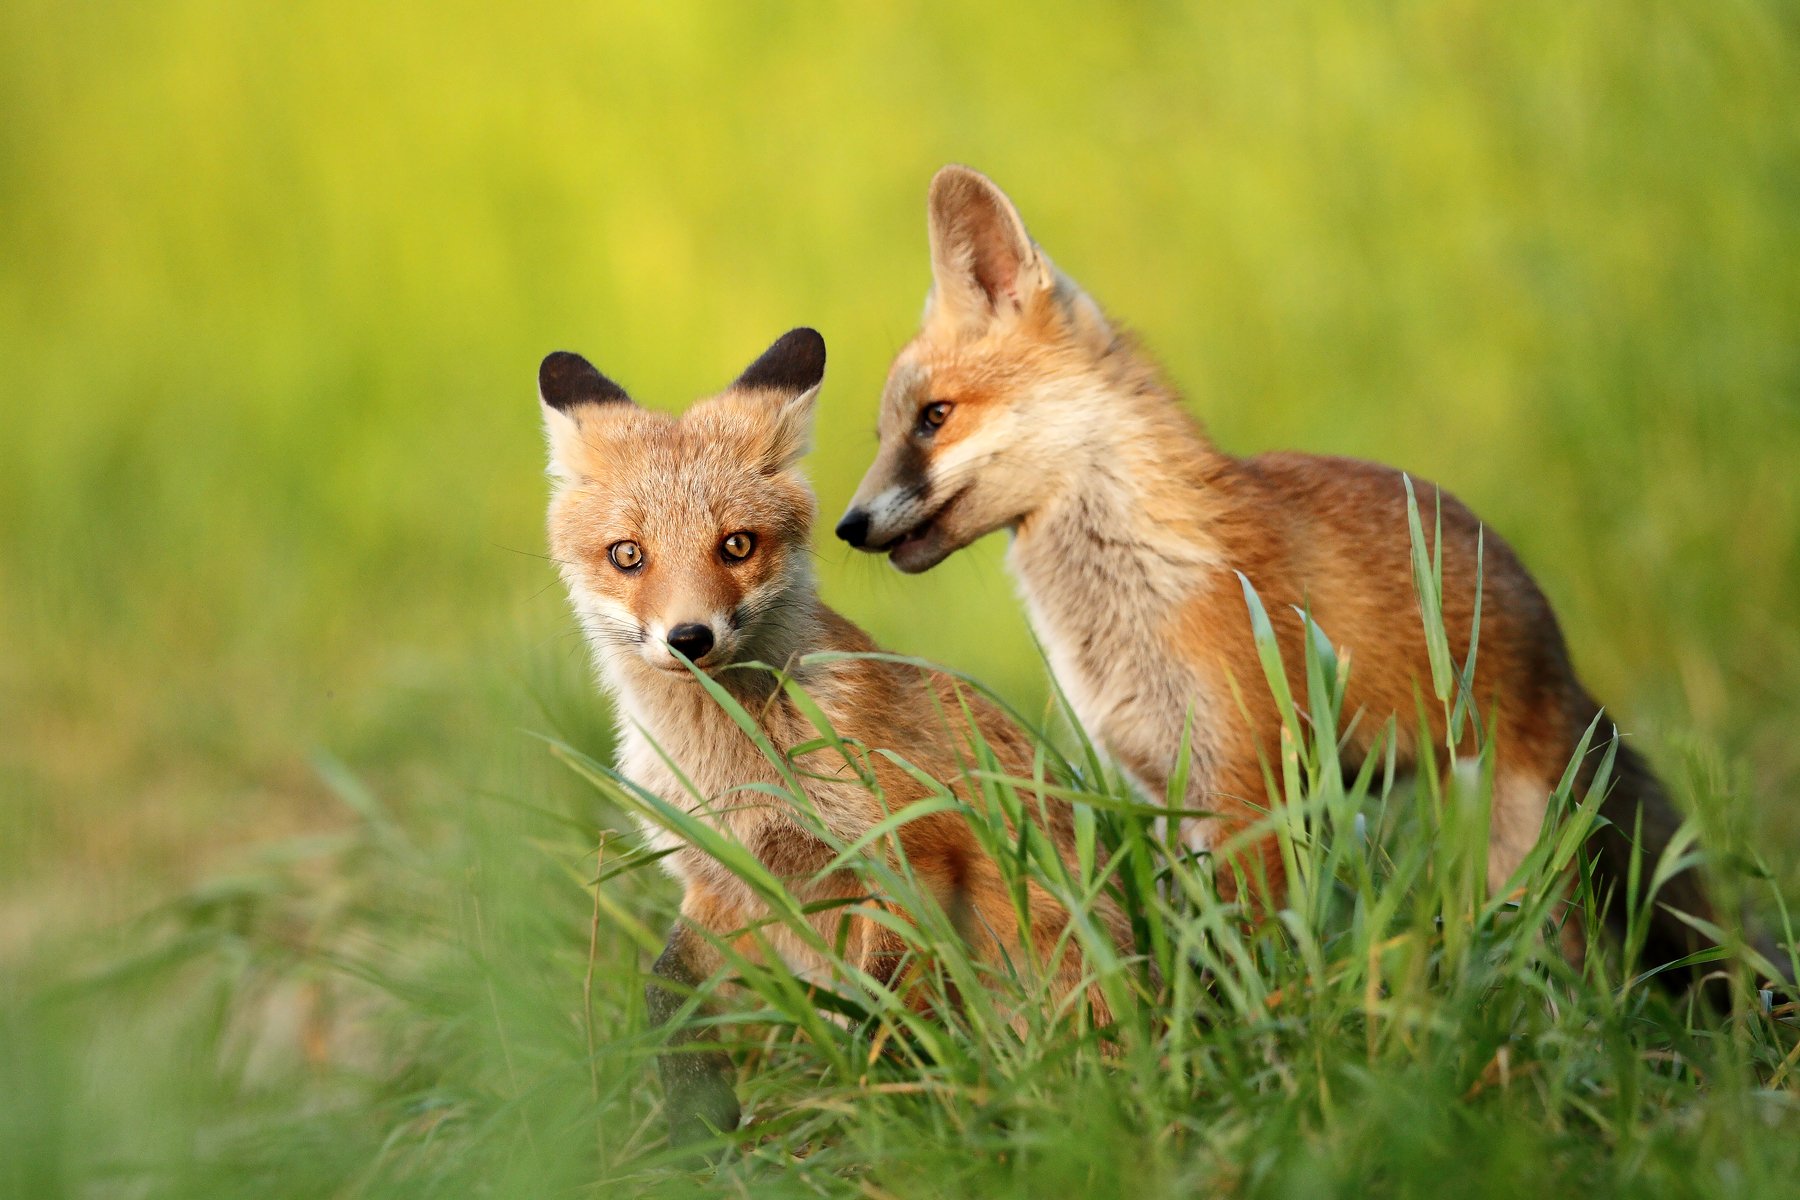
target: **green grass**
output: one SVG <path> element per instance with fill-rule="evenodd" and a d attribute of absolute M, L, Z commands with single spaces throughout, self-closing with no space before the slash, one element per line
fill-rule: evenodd
<path fill-rule="evenodd" d="M 1522 552 L 1558 608 L 1585 680 L 1668 777 L 1730 882 L 1761 856 L 1776 876 L 1757 901 L 1800 895 L 1800 687 L 1800 121 L 1800 24 L 1779 0 L 1309 6 L 847 6 L 831 12 L 670 4 L 500 11 L 461 5 L 17 3 L 0 6 L 0 1079 L 0 1179 L 23 1195 L 415 1192 L 553 1194 L 649 1171 L 657 1129 L 636 976 L 674 898 L 654 870 L 617 876 L 594 959 L 595 1071 L 581 1020 L 595 838 L 620 817 L 532 735 L 543 732 L 606 762 L 609 720 L 542 552 L 542 454 L 530 376 L 547 349 L 576 348 L 652 403 L 672 407 L 723 383 L 785 327 L 813 323 L 832 347 L 811 474 L 831 517 L 870 456 L 874 396 L 924 292 L 924 181 L 944 160 L 970 161 L 1008 188 L 1055 259 L 1144 337 L 1228 449 L 1295 447 L 1384 459 L 1451 488 Z M 1161 1083 L 1137 1059 L 964 1047 L 948 1092 L 870 1095 L 803 1045 L 763 1051 L 746 1087 L 757 1111 L 823 1147 L 784 1177 L 753 1156 L 757 1190 L 861 1178 L 892 1192 L 1024 1189 L 1093 1168 L 1099 1189 L 1175 1190 L 1203 1174 L 1267 1191 L 1377 1175 L 1395 1192 L 1454 1182 L 1751 1194 L 1783 1161 L 1794 1067 L 1775 1091 L 1760 1019 L 1694 1026 L 1650 996 L 1554 977 L 1575 999 L 1546 1012 L 1459 959 L 1429 990 L 1405 992 L 1375 1054 L 1347 999 L 1208 1026 L 1206 1070 Z M 818 539 L 824 595 L 892 648 L 962 668 L 1029 713 L 1046 712 L 1046 680 L 991 542 L 909 580 Z M 1535 1068 L 1459 1101 L 1505 1034 Z M 1273 989 L 1300 969 L 1272 947 L 1261 972 Z M 1370 881 L 1415 909 L 1416 877 Z M 1317 940 L 1342 927 L 1337 909 L 1305 916 Z M 918 1077 L 883 1058 L 880 1080 Z"/>
<path fill-rule="evenodd" d="M 146 1195 L 771 1195 L 1516 1194 L 1522 1188 L 1707 1196 L 1776 1195 L 1800 1166 L 1800 1052 L 1793 987 L 1759 985 L 1795 964 L 1759 961 L 1730 922 L 1731 957 L 1701 963 L 1731 985 L 1729 1014 L 1661 989 L 1650 974 L 1605 947 L 1604 912 L 1623 898 L 1580 884 L 1568 909 L 1558 880 L 1588 877 L 1579 856 L 1612 765 L 1608 730 L 1581 751 L 1600 759 L 1592 794 L 1556 793 L 1539 844 L 1496 898 L 1485 894 L 1491 747 L 1434 783 L 1399 787 L 1377 763 L 1346 780 L 1335 739 L 1349 667 L 1321 630 L 1306 649 L 1306 694 L 1291 697 L 1261 601 L 1245 586 L 1269 675 L 1285 712 L 1287 756 L 1270 764 L 1270 815 L 1246 836 L 1274 832 L 1291 880 L 1286 907 L 1258 922 L 1220 896 L 1212 861 L 1181 856 L 1158 837 L 1161 814 L 1105 770 L 1077 728 L 1070 757 L 1039 741 L 1054 793 L 1077 804 L 1078 861 L 1062 862 L 1029 819 L 1040 785 L 999 774 L 984 756 L 934 802 L 955 804 L 1019 897 L 1030 878 L 1078 912 L 1103 888 L 1122 900 L 1140 936 L 1127 956 L 1081 921 L 1070 927 L 1118 1019 L 1097 1029 L 1080 998 L 1058 1006 L 1039 964 L 972 962 L 892 836 L 838 849 L 875 897 L 915 915 L 893 989 L 833 955 L 782 883 L 679 802 L 643 792 L 565 740 L 547 745 L 593 792 L 601 824 L 498 797 L 453 843 L 423 846 L 337 764 L 321 764 L 359 820 L 348 835 L 279 845 L 250 873 L 201 887 L 122 932 L 125 948 L 20 1010 L 11 1075 L 54 1105 L 12 1109 L 10 1170 L 22 1196 L 120 1183 Z M 737 1058 L 749 1125 L 721 1136 L 711 1168 L 665 1146 L 650 1062 L 666 1035 L 645 1025 L 641 969 L 671 917 L 667 883 L 627 829 L 636 817 L 711 851 L 769 903 L 770 919 L 816 944 L 836 965 L 830 989 L 802 985 L 782 967 L 732 953 L 686 1011 Z M 1556 947 L 1569 920 L 1598 948 L 1574 969 Z M 129 1016 L 80 1047 L 68 1028 L 100 1012 Z M 1449 674 L 1431 700 L 1478 720 Z M 114 1045 L 162 1045 L 115 1077 Z M 794 790 L 797 818 L 830 846 L 836 839 Z M 1679 846 L 1641 869 L 1656 880 L 1679 866 Z M 802 785 L 781 751 L 764 749 L 792 790 Z M 57 1088 L 85 1091 L 92 1106 L 54 1106 Z M 1778 892 L 1761 897 L 1794 942 Z M 918 1014 L 898 980 L 923 990 L 929 1015 Z M 747 730 L 754 720 L 715 693 Z"/>

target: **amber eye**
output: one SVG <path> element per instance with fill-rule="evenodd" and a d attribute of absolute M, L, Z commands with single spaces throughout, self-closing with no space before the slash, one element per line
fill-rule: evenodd
<path fill-rule="evenodd" d="M 721 554 L 729 561 L 744 561 L 754 552 L 756 541 L 754 534 L 746 531 L 738 531 L 726 537 L 721 544 Z"/>
<path fill-rule="evenodd" d="M 634 541 L 622 541 L 612 545 L 608 551 L 608 557 L 615 567 L 623 571 L 634 571 L 642 565 L 643 555 L 641 547 Z"/>
<path fill-rule="evenodd" d="M 939 401 L 928 404 L 920 410 L 918 421 L 918 429 L 921 435 L 930 435 L 943 425 L 953 406 L 950 402 Z"/>

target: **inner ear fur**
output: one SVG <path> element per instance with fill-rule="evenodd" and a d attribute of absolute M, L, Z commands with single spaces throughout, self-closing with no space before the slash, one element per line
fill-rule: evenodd
<path fill-rule="evenodd" d="M 993 182 L 970 168 L 953 165 L 942 168 L 932 179 L 928 202 L 928 223 L 936 300 L 971 318 L 1022 307 L 1053 281 L 1015 206 Z"/>
<path fill-rule="evenodd" d="M 825 372 L 826 350 L 822 336 L 812 329 L 801 326 L 781 336 L 731 384 L 730 392 L 767 397 L 775 405 L 766 422 L 760 463 L 765 473 L 773 474 L 791 468 L 810 446 L 814 405 Z"/>
<path fill-rule="evenodd" d="M 548 355 L 539 366 L 538 387 L 549 453 L 548 469 L 553 477 L 566 480 L 580 477 L 592 449 L 591 435 L 595 422 L 588 420 L 584 431 L 584 417 L 604 411 L 621 411 L 635 408 L 624 389 L 596 369 L 581 355 L 561 350 Z"/>

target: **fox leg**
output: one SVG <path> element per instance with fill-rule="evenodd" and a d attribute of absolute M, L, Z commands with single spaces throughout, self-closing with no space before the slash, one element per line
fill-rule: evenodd
<path fill-rule="evenodd" d="M 1519 764 L 1502 762 L 1496 766 L 1489 823 L 1488 882 L 1490 893 L 1498 894 L 1534 847 L 1541 832 L 1549 797 L 1558 779 Z"/>
<path fill-rule="evenodd" d="M 1495 747 L 1496 759 L 1489 825 L 1488 878 L 1490 894 L 1498 895 L 1541 837 L 1549 799 L 1559 784 L 1575 747 L 1564 738 L 1549 737 L 1503 709 Z M 1579 880 L 1572 871 L 1556 885 L 1563 898 L 1558 907 L 1560 922 L 1559 946 L 1565 960 L 1580 969 L 1587 954 L 1587 937 L 1570 901 Z"/>
<path fill-rule="evenodd" d="M 909 963 L 909 946 L 898 933 L 875 922 L 859 918 L 859 944 L 858 965 L 864 973 L 886 988 L 897 990 L 907 1007 L 915 1011 L 923 1011 L 925 1005 L 923 988 L 918 983 L 916 962 L 911 972 L 903 972 L 903 966 Z"/>
<path fill-rule="evenodd" d="M 713 1133 L 736 1130 L 742 1114 L 733 1088 L 734 1067 L 728 1055 L 721 1051 L 687 1051 L 681 1047 L 699 1038 L 698 1032 L 690 1028 L 676 1031 L 670 1036 L 667 1050 L 658 1057 L 658 1069 L 663 1086 L 671 1144 L 678 1145 L 707 1140 Z M 691 993 L 723 963 L 718 951 L 697 931 L 697 925 L 718 930 L 729 928 L 730 912 L 691 891 L 663 952 L 655 962 L 644 993 L 651 1025 L 660 1027 L 672 1021 Z"/>
<path fill-rule="evenodd" d="M 1201 780 L 1203 790 L 1190 787 L 1191 806 L 1219 814 L 1206 822 L 1215 864 L 1215 882 L 1221 899 L 1241 903 L 1245 917 L 1253 923 L 1282 907 L 1286 898 L 1286 875 L 1278 840 L 1267 819 L 1272 801 L 1255 745 L 1244 745 Z M 1243 831 L 1258 826 L 1262 827 L 1245 839 Z"/>

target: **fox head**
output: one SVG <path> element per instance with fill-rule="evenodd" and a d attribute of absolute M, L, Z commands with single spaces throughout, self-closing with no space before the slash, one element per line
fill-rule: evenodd
<path fill-rule="evenodd" d="M 879 451 L 838 527 L 837 534 L 857 548 L 886 553 L 901 571 L 920 573 L 991 530 L 1017 527 L 1079 474 L 1095 422 L 1107 419 L 1099 391 L 1107 380 L 1114 335 L 1098 307 L 1032 241 L 1014 204 L 991 181 L 967 167 L 941 168 L 930 184 L 928 223 L 933 280 L 919 334 L 897 355 L 886 381 L 878 417 Z"/>
<path fill-rule="evenodd" d="M 804 618 L 812 588 L 808 537 L 816 509 L 813 493 L 794 468 L 809 442 L 814 403 L 824 371 L 825 345 L 818 332 L 801 327 L 782 336 L 722 393 L 694 404 L 679 417 L 642 408 L 578 354 L 554 352 L 539 367 L 539 389 L 553 483 L 548 522 L 550 546 L 581 622 L 604 667 L 615 679 L 654 670 L 692 679 L 682 658 L 709 672 L 738 661 L 784 661 L 795 622 Z"/>

